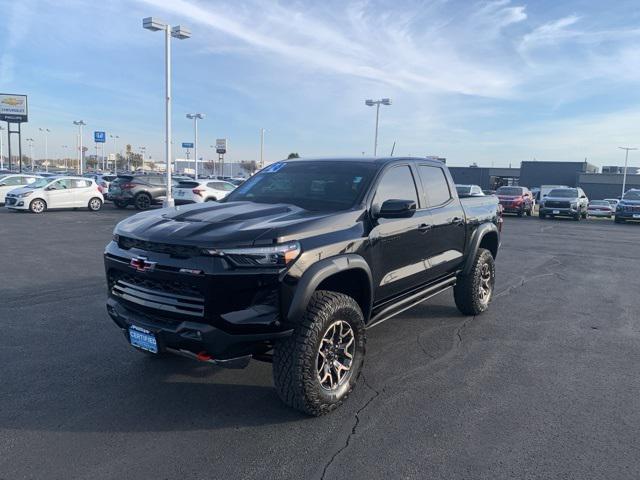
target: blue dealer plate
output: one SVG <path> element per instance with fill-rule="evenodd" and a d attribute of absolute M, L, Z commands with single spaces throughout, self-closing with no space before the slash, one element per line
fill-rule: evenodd
<path fill-rule="evenodd" d="M 158 353 L 157 341 L 154 334 L 142 328 L 133 325 L 129 327 L 129 337 L 131 345 L 153 353 Z"/>

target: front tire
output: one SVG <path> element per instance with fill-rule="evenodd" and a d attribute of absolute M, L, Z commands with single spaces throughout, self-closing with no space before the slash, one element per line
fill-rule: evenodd
<path fill-rule="evenodd" d="M 354 299 L 344 294 L 330 291 L 318 291 L 313 294 L 304 316 L 290 337 L 276 343 L 274 350 L 273 367 L 273 379 L 278 394 L 282 401 L 291 407 L 313 416 L 323 415 L 340 406 L 352 390 L 361 372 L 364 359 L 366 335 L 362 311 Z"/>
<path fill-rule="evenodd" d="M 45 201 L 41 199 L 35 199 L 30 202 L 29 209 L 32 213 L 39 214 L 43 213 L 46 209 L 47 205 Z"/>
<path fill-rule="evenodd" d="M 454 289 L 454 297 L 456 305 L 460 312 L 465 315 L 478 315 L 487 310 L 492 298 L 495 284 L 495 265 L 493 256 L 489 250 L 480 248 L 476 254 L 471 270 L 467 275 L 460 275 Z"/>
<path fill-rule="evenodd" d="M 92 197 L 88 203 L 88 209 L 91 211 L 95 212 L 99 211 L 102 207 L 103 203 L 99 198 L 95 197 L 93 199 Z"/>

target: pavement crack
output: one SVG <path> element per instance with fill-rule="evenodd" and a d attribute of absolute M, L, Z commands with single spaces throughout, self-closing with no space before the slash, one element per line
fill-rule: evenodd
<path fill-rule="evenodd" d="M 527 275 L 530 270 L 524 271 L 520 278 L 513 282 L 514 283 L 502 291 L 494 295 L 494 298 L 498 298 L 509 295 L 514 291 L 524 286 L 528 283 L 546 277 L 556 277 L 563 281 L 569 281 L 566 277 L 560 273 L 555 271 L 548 271 L 552 268 L 564 266 L 562 262 L 556 258 L 552 258 L 553 264 L 545 266 L 546 272 L 531 276 Z M 534 268 L 540 268 L 539 266 Z"/>
<path fill-rule="evenodd" d="M 361 407 L 355 412 L 353 425 L 351 431 L 347 437 L 343 446 L 334 453 L 326 464 L 323 469 L 321 480 L 325 479 L 329 469 L 336 459 L 341 453 L 349 447 L 352 437 L 356 434 L 357 428 L 360 422 L 360 415 L 380 394 L 380 392 L 371 386 L 367 381 L 363 372 L 361 376 L 365 385 L 374 392 L 374 395 L 369 398 L 362 407 Z"/>
<path fill-rule="evenodd" d="M 462 332 L 470 322 L 474 321 L 476 317 L 474 314 L 471 318 L 468 318 L 464 320 L 460 326 L 456 329 L 455 333 L 458 340 L 455 346 L 456 348 L 460 348 L 461 345 L 463 341 L 462 334 Z"/>

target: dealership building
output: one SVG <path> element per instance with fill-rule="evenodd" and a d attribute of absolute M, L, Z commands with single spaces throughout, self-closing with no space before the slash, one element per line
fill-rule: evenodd
<path fill-rule="evenodd" d="M 449 167 L 454 181 L 459 184 L 477 184 L 484 190 L 494 190 L 503 185 L 523 185 L 531 188 L 543 185 L 562 185 L 583 188 L 588 197 L 593 199 L 616 198 L 621 195 L 624 168 L 613 166 L 603 167 L 603 173 L 598 173 L 598 167 L 587 162 L 535 161 L 523 161 L 519 168 L 506 168 L 480 167 L 473 165 L 469 167 Z M 634 167 L 630 167 L 627 174 L 626 189 L 635 188 L 640 188 L 640 171 Z"/>

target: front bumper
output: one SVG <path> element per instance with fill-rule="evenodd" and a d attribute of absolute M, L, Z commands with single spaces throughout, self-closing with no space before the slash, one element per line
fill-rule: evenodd
<path fill-rule="evenodd" d="M 153 333 L 156 339 L 159 353 L 167 352 L 229 367 L 243 365 L 251 356 L 268 350 L 268 346 L 271 342 L 291 335 L 294 330 L 290 329 L 275 332 L 242 334 L 238 333 L 229 333 L 221 329 L 205 323 L 185 321 L 168 322 L 140 312 L 135 312 L 126 308 L 113 298 L 108 298 L 107 303 L 107 311 L 115 323 L 122 331 L 128 342 L 129 338 L 129 327 L 134 326 L 143 328 Z"/>
<path fill-rule="evenodd" d="M 572 208 L 560 208 L 540 207 L 539 214 L 550 216 L 569 216 L 574 217 L 579 214 L 579 210 Z"/>
<path fill-rule="evenodd" d="M 640 212 L 636 211 L 637 212 L 629 211 L 616 211 L 615 215 L 617 219 L 633 220 L 640 221 Z"/>
<path fill-rule="evenodd" d="M 9 197 L 5 197 L 5 208 L 19 210 L 29 210 L 29 203 L 31 199 L 28 197 L 23 198 Z"/>
<path fill-rule="evenodd" d="M 609 217 L 613 216 L 614 212 L 610 211 L 596 210 L 588 210 L 588 215 L 594 217 Z"/>

